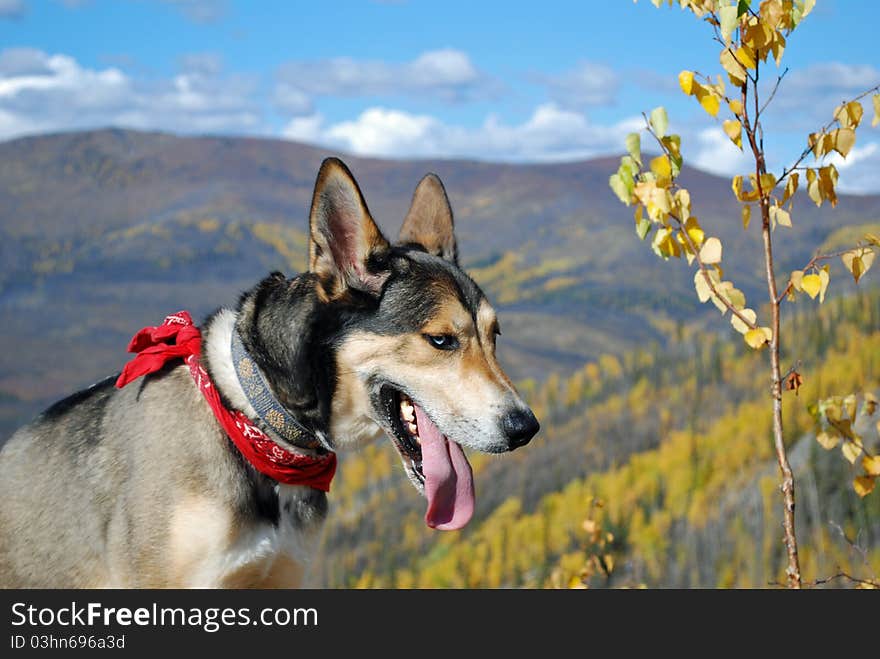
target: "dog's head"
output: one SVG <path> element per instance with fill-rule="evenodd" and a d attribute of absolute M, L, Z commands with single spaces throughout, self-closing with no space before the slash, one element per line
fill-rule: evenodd
<path fill-rule="evenodd" d="M 443 185 L 435 175 L 427 174 L 417 186 L 396 245 L 385 239 L 374 222 L 353 176 L 339 159 L 327 159 L 319 172 L 310 213 L 310 269 L 317 278 L 320 300 L 344 316 L 334 344 L 336 383 L 330 411 L 329 435 L 335 448 L 347 448 L 373 439 L 381 428 L 393 441 L 411 481 L 428 499 L 427 524 L 440 529 L 459 528 L 470 519 L 474 502 L 471 470 L 461 447 L 492 453 L 508 452 L 529 442 L 540 426 L 495 359 L 495 343 L 500 331 L 495 311 L 478 286 L 458 265 L 452 213 Z"/>

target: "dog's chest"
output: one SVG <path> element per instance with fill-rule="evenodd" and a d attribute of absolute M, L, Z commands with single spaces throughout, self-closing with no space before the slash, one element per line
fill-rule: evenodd
<path fill-rule="evenodd" d="M 278 493 L 279 509 L 277 525 L 268 520 L 238 520 L 228 509 L 201 498 L 190 499 L 176 509 L 171 522 L 171 540 L 172 568 L 177 582 L 186 587 L 229 588 L 294 588 L 300 585 L 309 562 L 315 551 L 323 515 L 309 515 L 309 507 L 304 505 L 301 493 L 295 488 L 281 486 Z"/>

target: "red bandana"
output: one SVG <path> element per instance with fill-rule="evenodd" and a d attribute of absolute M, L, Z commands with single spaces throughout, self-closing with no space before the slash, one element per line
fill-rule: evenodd
<path fill-rule="evenodd" d="M 218 421 L 240 452 L 255 469 L 281 483 L 309 486 L 327 492 L 336 470 L 336 456 L 333 452 L 315 457 L 288 451 L 273 441 L 239 410 L 231 411 L 222 404 L 219 394 L 199 361 L 201 350 L 201 331 L 194 325 L 189 312 L 181 311 L 176 314 L 167 316 L 161 326 L 144 328 L 133 337 L 128 347 L 128 352 L 137 353 L 136 357 L 126 364 L 115 385 L 120 389 L 139 377 L 160 370 L 166 362 L 180 358 L 189 366 L 192 377 L 208 403 Z"/>

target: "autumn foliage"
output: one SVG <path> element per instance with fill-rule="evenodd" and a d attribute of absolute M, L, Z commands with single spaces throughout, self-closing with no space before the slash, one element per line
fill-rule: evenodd
<path fill-rule="evenodd" d="M 720 74 L 713 78 L 686 69 L 677 76 L 681 90 L 721 124 L 721 129 L 738 148 L 750 150 L 755 170 L 732 177 L 731 192 L 741 204 L 741 223 L 748 231 L 753 215 L 759 216 L 767 284 L 769 318 L 759 318 L 758 307 L 748 305 L 742 290 L 725 277 L 722 265 L 723 245 L 717 237 L 707 235 L 692 207 L 690 192 L 676 183 L 683 164 L 681 136 L 668 133 L 668 113 L 660 106 L 645 116 L 647 133 L 653 138 L 661 154 L 645 163 L 641 155 L 641 136 L 635 132 L 626 139 L 627 154 L 608 184 L 624 204 L 635 205 L 636 232 L 662 259 L 683 258 L 696 267 L 694 281 L 699 301 L 712 303 L 723 313 L 751 349 L 769 348 L 774 447 L 782 478 L 784 539 L 788 554 L 787 580 L 790 586 L 799 588 L 802 582 L 795 525 L 795 484 L 784 441 L 782 402 L 783 390 L 798 389 L 804 377 L 792 367 L 784 376 L 779 360 L 782 352 L 781 305 L 803 294 L 824 303 L 831 276 L 829 261 L 838 256 L 857 283 L 873 263 L 880 239 L 869 233 L 850 248 L 835 254 L 816 254 L 805 267 L 786 276 L 775 271 L 774 251 L 785 238 L 775 230 L 794 227 L 792 212 L 794 199 L 801 187 L 800 171 L 804 173 L 806 195 L 818 206 L 827 203 L 837 206 L 838 169 L 826 158 L 833 152 L 845 159 L 854 145 L 865 112 L 860 100 L 872 95 L 875 126 L 880 120 L 880 85 L 835 107 L 827 124 L 806 136 L 804 149 L 778 175 L 768 170 L 761 117 L 783 80 L 786 71 L 779 73 L 771 89 L 759 86 L 763 64 L 780 66 L 789 37 L 814 8 L 815 0 L 764 0 L 759 3 L 748 0 L 679 0 L 678 4 L 708 24 L 719 47 Z M 852 462 L 864 449 L 855 431 L 855 395 L 817 403 L 814 415 L 823 428 L 819 436 L 823 446 L 842 441 L 845 456 Z M 856 492 L 863 497 L 873 489 L 878 469 L 873 455 L 864 454 L 864 472 L 853 480 Z M 801 165 L 811 154 L 814 162 L 807 166 Z M 659 8 L 663 0 L 652 0 Z"/>

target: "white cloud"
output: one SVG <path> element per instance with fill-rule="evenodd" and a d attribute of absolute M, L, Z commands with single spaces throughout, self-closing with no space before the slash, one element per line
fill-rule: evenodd
<path fill-rule="evenodd" d="M 285 95 L 295 91 L 306 96 L 324 96 L 351 97 L 393 94 L 435 98 L 448 102 L 490 97 L 498 91 L 498 85 L 475 67 L 466 53 L 452 48 L 424 52 L 413 60 L 401 64 L 375 60 L 359 60 L 343 57 L 322 60 L 289 62 L 281 66 L 278 73 L 278 85 Z"/>
<path fill-rule="evenodd" d="M 283 133 L 286 138 L 322 144 L 357 154 L 390 157 L 463 157 L 520 162 L 573 160 L 619 151 L 624 137 L 640 120 L 633 118 L 609 126 L 595 125 L 583 114 L 562 109 L 555 104 L 549 103 L 537 107 L 528 119 L 518 124 L 506 124 L 492 114 L 478 127 L 472 128 L 445 124 L 434 116 L 413 114 L 398 110 L 376 107 L 367 109 L 355 119 L 327 125 L 320 115 L 296 118 L 289 123 Z"/>
<path fill-rule="evenodd" d="M 26 6 L 23 0 L 0 0 L 0 19 L 19 19 L 23 17 L 26 11 Z"/>
<path fill-rule="evenodd" d="M 733 144 L 720 127 L 710 127 L 699 132 L 696 136 L 697 149 L 695 154 L 691 155 L 687 152 L 687 147 L 691 140 L 683 140 L 682 148 L 685 162 L 700 169 L 714 174 L 730 176 L 748 171 L 750 167 L 750 159 L 745 153 Z M 755 167 L 752 162 L 751 168 Z"/>
<path fill-rule="evenodd" d="M 162 0 L 162 2 L 175 6 L 191 21 L 204 24 L 217 22 L 227 13 L 227 0 Z"/>
<path fill-rule="evenodd" d="M 814 131 L 831 119 L 833 111 L 842 101 L 849 100 L 880 83 L 880 69 L 870 65 L 853 65 L 836 62 L 825 62 L 816 64 L 794 71 L 782 79 L 776 98 L 771 102 L 766 121 L 772 121 L 774 125 L 782 124 L 789 130 L 796 129 Z"/>
<path fill-rule="evenodd" d="M 24 3 L 24 0 L 0 0 L 0 18 L 5 18 L 11 20 L 16 20 L 24 16 L 27 7 Z"/>
<path fill-rule="evenodd" d="M 601 64 L 583 61 L 571 70 L 558 75 L 533 75 L 534 80 L 546 86 L 552 99 L 566 107 L 577 108 L 610 104 L 614 101 L 618 86 L 619 77 L 611 68 Z"/>
<path fill-rule="evenodd" d="M 839 172 L 838 190 L 841 192 L 861 194 L 878 192 L 880 187 L 880 145 L 876 142 L 870 142 L 862 146 L 854 146 L 845 159 L 835 152 L 829 157 L 828 162 L 833 163 Z"/>
<path fill-rule="evenodd" d="M 260 113 L 252 98 L 256 83 L 248 77 L 222 75 L 217 58 L 204 54 L 183 59 L 181 71 L 170 79 L 145 82 L 133 79 L 117 67 L 90 69 L 81 65 L 72 57 L 61 54 L 50 55 L 34 49 L 11 49 L 0 52 L 0 138 L 10 138 L 26 134 L 114 125 L 146 129 L 163 129 L 183 132 L 252 131 L 262 126 Z"/>

